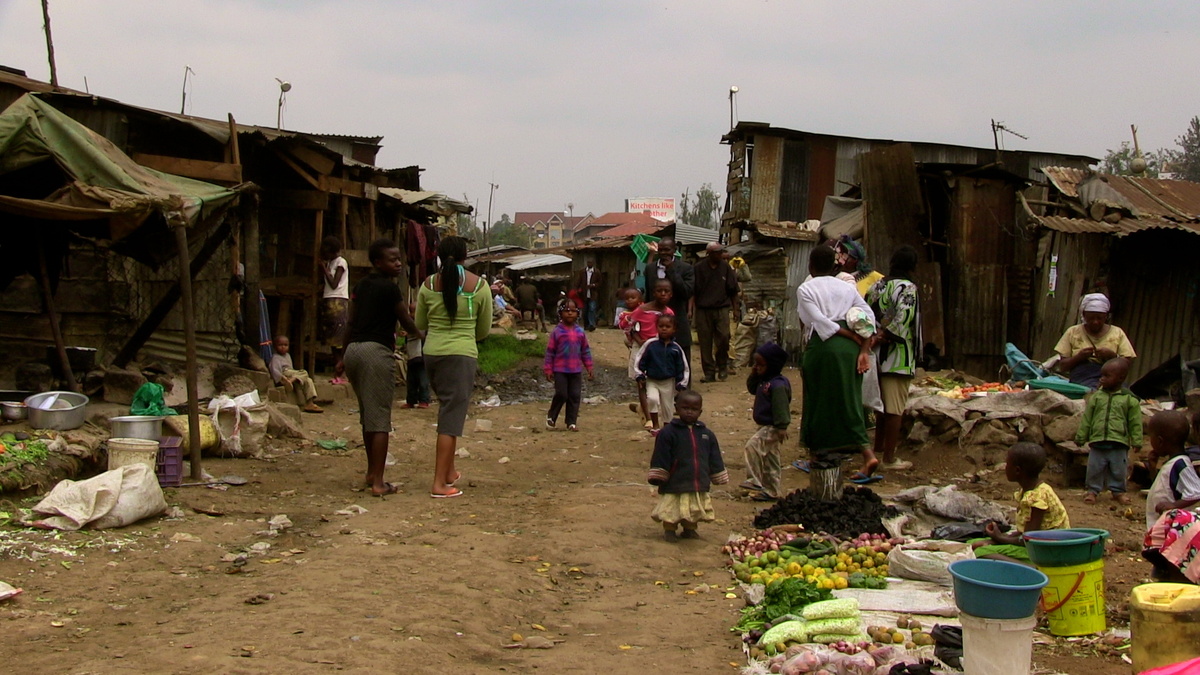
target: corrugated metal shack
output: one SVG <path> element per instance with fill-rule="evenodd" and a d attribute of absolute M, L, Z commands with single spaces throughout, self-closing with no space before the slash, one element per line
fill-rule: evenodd
<path fill-rule="evenodd" d="M 1033 288 L 1036 318 L 1032 338 L 1033 358 L 1047 359 L 1064 330 L 1078 320 L 1078 300 L 1084 293 L 1099 291 L 1108 294 L 1113 304 L 1112 323 L 1125 330 L 1139 355 L 1134 361 L 1129 382 L 1178 354 L 1187 359 L 1200 358 L 1200 220 L 1200 183 L 1102 174 L 1066 167 L 1049 167 L 1043 170 L 1050 184 L 1048 199 L 1027 205 L 1027 214 L 1038 227 L 1036 278 Z M 1049 272 L 1053 260 L 1058 283 L 1051 289 Z"/>
<path fill-rule="evenodd" d="M 241 208 L 232 214 L 232 232 L 210 246 L 196 279 L 195 297 L 199 350 L 203 357 L 224 361 L 236 351 L 235 321 L 237 301 L 230 291 L 230 280 L 239 268 L 245 273 L 245 298 L 256 298 L 260 288 L 268 296 L 271 331 L 291 333 L 296 364 L 313 368 L 318 280 L 316 262 L 318 245 L 325 234 L 340 236 L 350 265 L 367 266 L 366 249 L 372 239 L 383 236 L 402 242 L 403 229 L 412 221 L 429 222 L 439 217 L 426 203 L 408 203 L 402 198 L 379 194 L 381 188 L 419 191 L 419 167 L 385 170 L 370 165 L 379 147 L 377 138 L 329 135 L 316 136 L 140 108 L 111 99 L 51 86 L 10 71 L 0 71 L 0 110 L 25 93 L 34 92 L 50 104 L 116 144 L 141 165 L 226 186 L 250 180 L 261 189 L 256 198 L 243 198 Z M 139 352 L 176 359 L 182 354 L 181 317 L 177 308 L 148 324 L 159 298 L 178 275 L 173 260 L 156 269 L 112 256 L 103 246 L 76 240 L 64 270 L 63 281 L 72 300 L 65 302 L 63 324 L 70 344 L 99 348 L 101 362 L 132 360 Z M 19 279 L 0 301 L 0 318 L 23 318 L 40 312 L 36 294 L 29 295 L 30 279 Z M 48 342 L 38 332 L 0 330 L 0 342 L 33 358 Z M 244 303 L 248 324 L 257 320 L 258 302 Z M 207 247 L 199 236 L 192 241 L 194 257 Z M 0 320 L 4 326 L 21 325 L 20 321 Z M 363 270 L 353 269 L 351 283 Z"/>
<path fill-rule="evenodd" d="M 757 301 L 762 307 L 775 309 L 782 335 L 782 344 L 790 353 L 797 353 L 801 344 L 800 324 L 796 306 L 796 290 L 807 276 L 809 255 L 818 242 L 817 233 L 797 228 L 754 224 L 749 228 L 752 232 L 749 239 L 729 246 L 730 255 L 745 258 L 751 272 L 751 281 L 741 283 L 742 302 Z"/>
<path fill-rule="evenodd" d="M 1006 341 L 1028 345 L 1033 318 L 1031 287 L 1036 250 L 1023 213 L 1017 206 L 1017 193 L 1038 177 L 1041 166 L 1062 165 L 1084 168 L 1099 161 L 1091 157 L 917 142 L 857 138 L 784 129 L 757 122 L 741 122 L 721 140 L 730 146 L 726 206 L 721 229 L 731 242 L 761 236 L 761 227 L 793 226 L 821 218 L 828 197 L 862 197 L 862 215 L 846 214 L 837 226 L 854 228 L 861 217 L 869 262 L 885 273 L 890 253 L 902 244 L 914 245 L 922 259 L 917 278 L 922 288 L 924 332 L 926 339 L 951 357 L 956 367 L 990 379 L 997 375 Z"/>

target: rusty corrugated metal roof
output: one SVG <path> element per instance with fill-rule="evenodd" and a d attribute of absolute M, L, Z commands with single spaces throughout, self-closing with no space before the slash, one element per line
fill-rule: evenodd
<path fill-rule="evenodd" d="M 1140 217 L 1155 216 L 1171 220 L 1200 221 L 1200 184 L 1190 181 L 1098 174 L 1100 178 L 1131 202 Z M 1041 170 L 1054 186 L 1066 197 L 1079 198 L 1078 186 L 1094 174 L 1084 170 L 1062 167 L 1046 167 Z"/>
<path fill-rule="evenodd" d="M 1061 194 L 1068 199 L 1081 200 L 1080 185 L 1097 176 L 1128 202 L 1132 209 L 1132 218 L 1124 217 L 1116 223 L 1052 216 L 1040 216 L 1039 221 L 1048 228 L 1064 232 L 1090 232 L 1112 234 L 1120 236 L 1147 229 L 1175 229 L 1200 235 L 1200 183 L 1188 181 L 1102 174 L 1068 167 L 1045 167 L 1040 170 Z"/>
<path fill-rule="evenodd" d="M 1200 235 L 1200 223 L 1178 223 L 1159 218 L 1139 218 L 1135 219 L 1125 218 L 1116 223 L 1083 219 L 1054 216 L 1040 216 L 1038 218 L 1042 225 L 1050 229 L 1067 233 L 1099 233 L 1123 236 L 1136 232 L 1151 229 L 1175 229 Z"/>

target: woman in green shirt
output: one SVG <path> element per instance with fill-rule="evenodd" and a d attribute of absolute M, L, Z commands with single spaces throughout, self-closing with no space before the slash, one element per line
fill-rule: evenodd
<path fill-rule="evenodd" d="M 435 460 L 435 474 L 430 496 L 436 498 L 460 497 L 464 492 L 454 486 L 461 476 L 454 466 L 457 437 L 461 436 L 473 388 L 478 356 L 477 342 L 488 336 L 492 321 L 492 299 L 489 286 L 477 275 L 466 271 L 462 265 L 467 256 L 466 239 L 448 235 L 439 245 L 440 271 L 430 276 L 421 285 L 417 295 L 416 324 L 426 334 L 423 351 L 431 386 L 439 401 L 438 426 Z"/>

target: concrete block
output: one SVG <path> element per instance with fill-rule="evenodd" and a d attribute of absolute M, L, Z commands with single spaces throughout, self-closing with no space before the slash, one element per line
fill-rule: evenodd
<path fill-rule="evenodd" d="M 272 407 L 280 413 L 293 421 L 297 426 L 302 426 L 302 414 L 299 407 L 295 404 L 284 402 L 273 402 Z"/>
<path fill-rule="evenodd" d="M 227 364 L 217 364 L 213 370 L 212 381 L 214 389 L 218 391 L 223 391 L 228 380 L 237 377 L 243 377 L 250 381 L 259 392 L 261 397 L 266 398 L 269 389 L 276 387 L 269 373 L 246 369 Z"/>
<path fill-rule="evenodd" d="M 328 382 L 317 380 L 315 384 L 318 399 L 338 401 L 339 400 L 354 400 L 356 396 L 350 383 L 333 385 Z"/>
<path fill-rule="evenodd" d="M 268 390 L 266 400 L 272 403 L 279 404 L 289 404 L 292 397 L 290 392 L 283 387 L 273 387 Z"/>
<path fill-rule="evenodd" d="M 115 368 L 105 368 L 104 383 L 104 401 L 127 406 L 131 404 L 135 392 L 148 381 L 139 371 Z"/>

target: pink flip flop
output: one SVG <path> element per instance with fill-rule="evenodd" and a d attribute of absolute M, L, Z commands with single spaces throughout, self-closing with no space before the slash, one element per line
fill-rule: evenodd
<path fill-rule="evenodd" d="M 462 496 L 464 493 L 461 489 L 454 490 L 456 491 L 446 494 L 429 493 L 432 498 L 439 499 L 454 498 Z"/>

